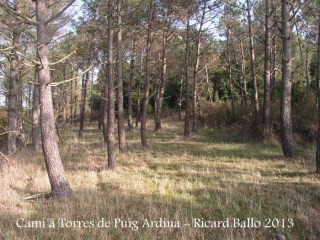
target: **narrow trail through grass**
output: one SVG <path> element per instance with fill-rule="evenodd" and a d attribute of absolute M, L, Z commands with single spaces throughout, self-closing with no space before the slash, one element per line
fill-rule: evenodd
<path fill-rule="evenodd" d="M 77 139 L 77 129 L 69 127 L 61 133 L 62 137 L 59 144 L 61 154 L 67 175 L 75 194 L 71 200 L 59 202 L 43 201 L 25 201 L 21 198 L 27 194 L 49 191 L 49 185 L 41 154 L 24 149 L 8 167 L 4 169 L 1 185 L 0 209 L 2 213 L 0 219 L 0 238 L 7 239 L 271 239 L 276 234 L 283 234 L 289 239 L 320 239 L 320 180 L 314 173 L 314 156 L 315 150 L 313 146 L 304 146 L 299 148 L 300 156 L 293 159 L 283 159 L 280 143 L 255 143 L 243 141 L 242 137 L 226 129 L 202 130 L 188 139 L 182 137 L 182 123 L 167 120 L 164 124 L 161 132 L 153 133 L 151 124 L 148 132 L 150 149 L 145 152 L 140 146 L 139 129 L 127 133 L 129 148 L 128 154 L 122 155 L 117 153 L 117 169 L 113 172 L 106 169 L 106 152 L 101 133 L 95 129 L 95 125 L 87 126 L 82 139 Z M 253 218 L 265 224 L 268 218 L 285 221 L 285 228 L 278 224 L 275 228 L 263 226 L 256 228 L 249 227 L 203 228 L 191 226 L 197 217 L 206 221 L 231 220 L 238 219 L 245 222 L 247 218 Z M 94 225 L 103 218 L 111 223 L 111 228 L 87 227 L 59 227 L 58 218 L 73 221 L 94 221 Z M 16 221 L 20 218 L 31 220 L 41 220 L 51 218 L 57 223 L 55 228 L 17 228 Z M 180 222 L 187 225 L 179 227 L 142 227 L 145 219 L 158 221 L 162 219 Z M 114 227 L 115 218 L 130 221 L 138 221 L 138 229 L 131 227 Z M 288 227 L 288 219 L 293 219 L 293 227 Z"/>

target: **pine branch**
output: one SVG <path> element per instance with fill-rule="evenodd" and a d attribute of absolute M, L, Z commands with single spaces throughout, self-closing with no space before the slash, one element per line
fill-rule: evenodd
<path fill-rule="evenodd" d="M 75 1 L 76 0 L 71 0 L 63 9 L 55 14 L 45 21 L 45 24 L 48 24 L 49 23 L 63 14 Z"/>

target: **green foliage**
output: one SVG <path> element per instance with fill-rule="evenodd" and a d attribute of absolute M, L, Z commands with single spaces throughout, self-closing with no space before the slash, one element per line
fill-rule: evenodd
<path fill-rule="evenodd" d="M 217 92 L 218 90 L 219 98 L 219 99 L 225 101 L 229 99 L 229 93 L 227 85 L 228 79 L 227 80 L 228 76 L 227 73 L 224 69 L 223 71 L 218 71 L 214 72 L 213 83 L 214 81 L 214 87 Z"/>
<path fill-rule="evenodd" d="M 168 79 L 168 83 L 166 85 L 164 95 L 164 103 L 167 107 L 172 109 L 177 108 L 178 105 L 177 104 L 179 100 L 180 92 L 180 79 L 179 79 L 176 77 L 172 77 Z M 184 90 L 183 93 L 185 92 Z"/>

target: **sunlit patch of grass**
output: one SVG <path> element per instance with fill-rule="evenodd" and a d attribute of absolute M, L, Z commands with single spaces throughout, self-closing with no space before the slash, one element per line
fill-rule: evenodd
<path fill-rule="evenodd" d="M 282 233 L 290 239 L 320 239 L 320 179 L 314 175 L 314 165 L 310 158 L 314 152 L 314 147 L 304 148 L 300 155 L 293 159 L 282 158 L 281 146 L 272 142 L 257 143 L 249 142 L 226 129 L 202 130 L 188 139 L 182 137 L 182 124 L 178 122 L 164 122 L 162 131 L 154 132 L 150 124 L 148 139 L 150 147 L 147 151 L 141 149 L 138 128 L 127 133 L 129 151 L 126 155 L 116 152 L 117 166 L 116 172 L 107 170 L 106 150 L 101 133 L 92 126 L 85 132 L 83 139 L 78 139 L 76 129 L 69 129 L 59 143 L 61 154 L 69 181 L 74 191 L 74 197 L 68 201 L 57 202 L 47 201 L 23 201 L 22 197 L 29 193 L 49 191 L 49 184 L 41 154 L 27 151 L 16 157 L 11 166 L 2 175 L 0 205 L 4 213 L 0 226 L 2 237 L 6 239 L 60 239 L 62 235 L 66 239 L 269 239 L 277 233 Z M 15 225 L 16 219 L 22 216 L 35 220 L 45 218 L 66 218 L 70 220 L 98 220 L 102 218 L 112 221 L 116 218 L 136 220 L 141 222 L 146 218 L 153 220 L 164 218 L 172 220 L 179 220 L 183 223 L 191 223 L 192 218 L 202 218 L 206 220 L 223 220 L 227 218 L 253 218 L 263 221 L 267 218 L 294 218 L 294 228 L 226 228 L 212 229 L 185 227 L 179 228 L 141 228 L 135 232 L 129 228 L 70 228 L 48 229 L 18 229 Z"/>

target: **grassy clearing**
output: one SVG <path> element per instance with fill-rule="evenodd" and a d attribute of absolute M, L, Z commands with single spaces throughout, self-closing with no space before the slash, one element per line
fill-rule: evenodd
<path fill-rule="evenodd" d="M 315 150 L 313 146 L 300 148 L 300 156 L 289 160 L 282 157 L 281 145 L 274 143 L 255 143 L 245 142 L 238 136 L 225 129 L 202 131 L 187 140 L 182 137 L 182 123 L 169 121 L 164 123 L 162 132 L 153 133 L 151 125 L 149 136 L 150 149 L 146 151 L 141 150 L 138 129 L 128 133 L 130 152 L 125 155 L 117 155 L 117 170 L 113 172 L 105 169 L 106 163 L 106 153 L 101 134 L 92 126 L 84 132 L 85 138 L 78 140 L 76 129 L 68 129 L 59 144 L 67 175 L 74 192 L 73 199 L 61 202 L 41 201 L 25 201 L 21 199 L 26 194 L 44 192 L 50 189 L 41 154 L 26 150 L 18 154 L 4 170 L 0 182 L 2 187 L 0 191 L 0 232 L 0 238 L 7 239 L 271 239 L 276 234 L 283 234 L 289 239 L 320 239 L 320 179 L 315 176 L 313 157 Z M 179 228 L 141 228 L 144 219 L 159 220 L 159 218 L 192 224 L 192 219 L 199 218 L 212 221 L 229 219 L 232 224 L 234 217 L 243 220 L 250 218 L 266 223 L 267 218 L 284 220 L 287 227 L 268 228 L 264 227 L 254 228 L 197 228 L 190 226 L 183 226 Z M 78 220 L 94 221 L 95 226 L 101 218 L 114 224 L 114 218 L 139 221 L 139 229 L 135 231 L 131 227 L 89 228 L 82 227 L 62 228 L 56 224 L 54 228 L 16 228 L 16 222 L 20 217 L 29 220 L 45 220 L 52 217 L 56 223 L 60 217 L 73 221 Z M 291 228 L 287 228 L 289 218 L 293 219 L 295 225 Z"/>

